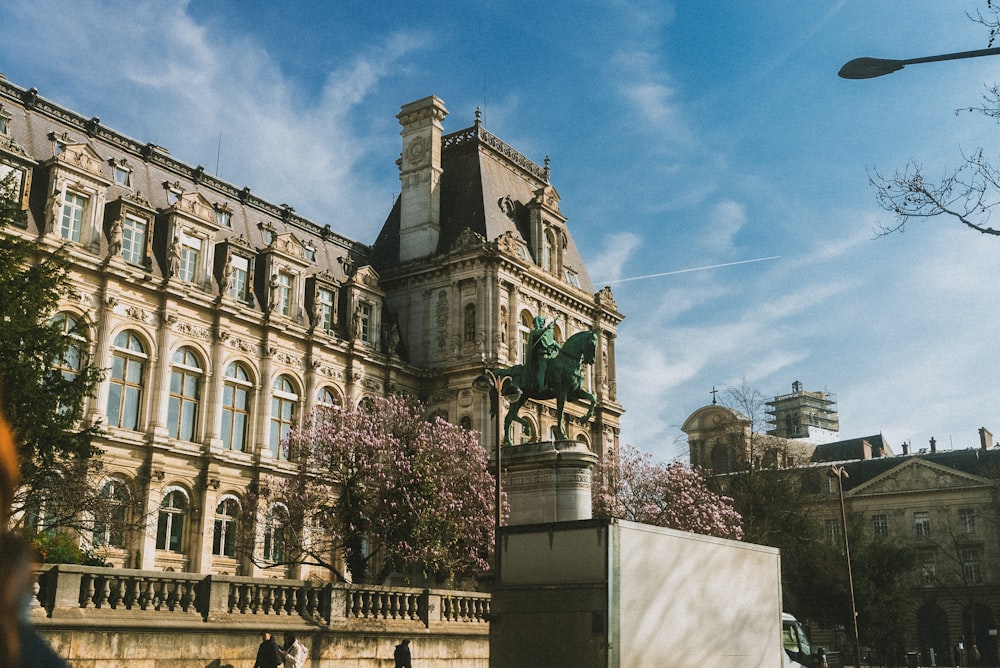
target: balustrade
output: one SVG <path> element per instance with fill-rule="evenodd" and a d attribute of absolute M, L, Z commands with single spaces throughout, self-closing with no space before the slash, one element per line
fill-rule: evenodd
<path fill-rule="evenodd" d="M 327 624 L 342 620 L 394 621 L 419 624 L 427 628 L 432 624 L 485 624 L 489 618 L 490 598 L 488 594 L 411 588 L 344 584 L 327 584 L 303 581 L 104 568 L 69 565 L 55 565 L 38 572 L 34 598 L 47 617 L 58 617 L 72 609 L 84 609 L 96 616 L 129 612 L 160 618 L 167 614 L 174 619 L 185 616 L 206 621 L 255 619 L 298 618 L 305 622 Z"/>

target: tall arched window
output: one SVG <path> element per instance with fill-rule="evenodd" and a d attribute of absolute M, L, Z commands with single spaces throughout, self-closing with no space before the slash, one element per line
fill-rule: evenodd
<path fill-rule="evenodd" d="M 113 353 L 107 413 L 110 426 L 133 430 L 138 429 L 142 402 L 142 394 L 145 381 L 145 369 L 148 358 L 144 345 L 138 336 L 133 331 L 123 331 L 116 336 L 113 345 Z"/>
<path fill-rule="evenodd" d="M 185 494 L 179 489 L 173 489 L 164 496 L 159 511 L 157 528 L 156 549 L 177 552 L 181 552 L 183 547 L 184 525 L 188 507 L 188 500 Z"/>
<path fill-rule="evenodd" d="M 281 446 L 281 442 L 295 426 L 299 397 L 295 387 L 289 377 L 281 374 L 274 382 L 272 389 L 270 444 L 272 456 L 277 459 L 287 459 L 287 454 Z"/>
<path fill-rule="evenodd" d="M 275 504 L 270 507 L 265 520 L 263 539 L 263 559 L 272 562 L 282 562 L 285 557 L 285 528 L 287 524 L 288 511 L 286 507 L 280 504 Z"/>
<path fill-rule="evenodd" d="M 191 347 L 181 347 L 173 354 L 171 370 L 170 393 L 167 422 L 170 435 L 174 438 L 187 441 L 195 441 L 198 414 L 201 382 L 203 372 L 198 358 Z"/>
<path fill-rule="evenodd" d="M 93 534 L 93 547 L 110 547 L 121 548 L 125 547 L 125 531 L 127 520 L 129 497 L 127 488 L 123 482 L 115 479 L 110 479 L 102 486 L 100 494 L 103 502 L 95 514 Z"/>
<path fill-rule="evenodd" d="M 547 230 L 544 234 L 543 251 L 543 268 L 548 271 L 552 272 L 556 271 L 557 266 L 556 257 L 556 246 L 554 234 L 551 230 Z"/>
<path fill-rule="evenodd" d="M 224 448 L 236 451 L 246 451 L 247 447 L 249 426 L 251 422 L 250 418 L 252 385 L 249 374 L 245 366 L 237 361 L 227 365 L 224 376 L 222 416 L 221 436 Z"/>
<path fill-rule="evenodd" d="M 214 524 L 213 545 L 212 551 L 213 555 L 235 558 L 238 533 L 238 526 L 240 511 L 239 504 L 235 497 L 227 496 L 220 501 L 216 508 Z"/>

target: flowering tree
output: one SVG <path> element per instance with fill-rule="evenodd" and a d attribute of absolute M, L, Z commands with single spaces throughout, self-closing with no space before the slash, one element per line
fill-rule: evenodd
<path fill-rule="evenodd" d="M 703 534 L 739 540 L 743 535 L 740 514 L 734 510 L 731 498 L 711 492 L 700 473 L 681 463 L 662 464 L 653 460 L 652 455 L 626 444 L 618 453 L 611 452 L 597 464 L 592 486 L 594 515 L 598 517 L 612 517 Z"/>
<path fill-rule="evenodd" d="M 423 405 L 397 396 L 380 398 L 355 409 L 332 407 L 318 411 L 310 425 L 289 435 L 285 443 L 291 460 L 299 463 L 298 473 L 289 479 L 266 481 L 261 490 L 263 508 L 279 501 L 287 511 L 283 556 L 289 562 L 316 564 L 337 571 L 342 560 L 353 581 L 383 582 L 392 571 L 419 568 L 426 574 L 440 579 L 487 568 L 492 535 L 492 491 L 495 485 L 477 434 L 437 418 L 425 421 Z"/>

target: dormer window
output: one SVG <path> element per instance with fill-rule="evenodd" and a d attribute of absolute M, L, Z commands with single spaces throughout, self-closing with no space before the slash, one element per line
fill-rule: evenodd
<path fill-rule="evenodd" d="M 145 262 L 148 225 L 146 220 L 130 215 L 125 215 L 121 233 L 121 255 L 125 262 L 135 265 L 141 265 Z"/>
<path fill-rule="evenodd" d="M 323 331 L 332 331 L 336 322 L 335 315 L 335 301 L 336 297 L 334 291 L 328 288 L 321 287 L 317 288 L 316 297 L 317 309 L 316 307 L 317 324 Z"/>
<path fill-rule="evenodd" d="M 215 208 L 216 221 L 220 226 L 227 227 L 232 227 L 231 220 L 232 212 L 224 205 L 217 205 Z"/>
<path fill-rule="evenodd" d="M 183 230 L 179 236 L 179 243 L 180 261 L 178 273 L 179 279 L 188 282 L 195 282 L 198 278 L 198 272 L 201 262 L 204 240 L 198 237 L 190 235 Z"/>
<path fill-rule="evenodd" d="M 271 245 L 276 238 L 277 234 L 273 226 L 269 223 L 265 222 L 260 222 L 258 227 L 261 231 L 263 241 L 265 245 Z"/>
<path fill-rule="evenodd" d="M 239 255 L 231 254 L 229 260 L 232 272 L 229 287 L 229 294 L 232 298 L 242 302 L 249 302 L 250 296 L 251 259 Z"/>
<path fill-rule="evenodd" d="M 291 316 L 292 294 L 294 277 L 290 274 L 284 271 L 280 271 L 272 276 L 271 286 L 271 307 L 272 311 L 280 315 L 287 316 Z"/>
<path fill-rule="evenodd" d="M 176 205 L 180 200 L 183 194 L 183 190 L 178 182 L 173 184 L 164 181 L 163 186 L 166 192 L 168 204 L 170 206 Z"/>
<path fill-rule="evenodd" d="M 132 179 L 131 181 L 132 170 L 127 164 L 126 160 L 116 161 L 110 158 L 109 162 L 112 167 L 114 180 L 117 185 L 127 188 L 132 188 Z"/>
<path fill-rule="evenodd" d="M 80 242 L 82 233 L 84 219 L 88 198 L 80 194 L 67 190 L 64 195 L 63 204 L 58 231 L 61 238 L 69 241 Z"/>
<path fill-rule="evenodd" d="M 578 275 L 574 271 L 566 270 L 566 279 L 568 283 L 572 286 L 576 288 L 580 288 L 580 284 Z"/>
<path fill-rule="evenodd" d="M 311 242 L 307 242 L 303 247 L 305 259 L 311 262 L 315 262 L 317 249 Z"/>

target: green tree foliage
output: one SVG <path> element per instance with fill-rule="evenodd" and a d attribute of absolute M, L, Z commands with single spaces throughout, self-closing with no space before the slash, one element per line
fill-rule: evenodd
<path fill-rule="evenodd" d="M 298 468 L 294 477 L 262 481 L 257 513 L 265 527 L 268 519 L 260 515 L 279 504 L 285 510 L 284 561 L 319 565 L 339 573 L 342 561 L 354 582 L 383 582 L 391 573 L 419 571 L 440 581 L 486 570 L 493 537 L 493 478 L 487 470 L 487 461 L 477 434 L 437 418 L 424 420 L 424 406 L 400 396 L 378 398 L 353 410 L 334 407 L 317 412 L 311 424 L 289 435 L 285 445 Z"/>
<path fill-rule="evenodd" d="M 13 179 L 9 174 L 0 184 L 0 358 L 0 379 L 3 391 L 3 409 L 18 441 L 22 486 L 14 501 L 14 512 L 24 521 L 40 520 L 47 527 L 74 525 L 81 520 L 80 512 L 96 494 L 90 489 L 88 473 L 97 454 L 92 441 L 99 429 L 82 423 L 82 406 L 100 378 L 100 372 L 87 363 L 89 323 L 81 317 L 70 327 L 65 319 L 54 318 L 60 300 L 73 295 L 65 251 L 43 252 L 35 241 L 25 239 L 10 228 L 22 220 L 23 213 L 17 205 Z"/>

